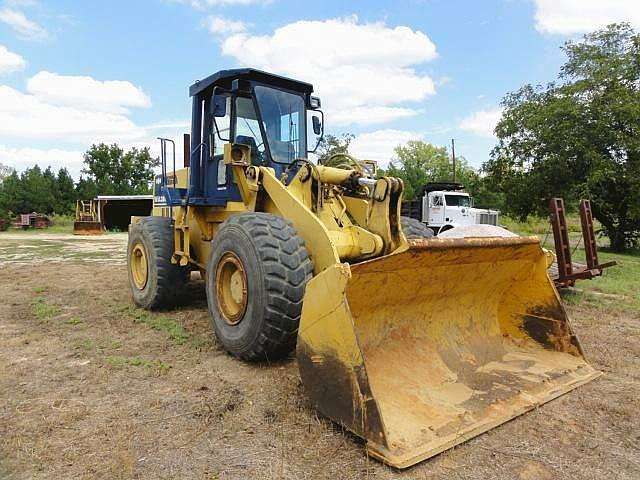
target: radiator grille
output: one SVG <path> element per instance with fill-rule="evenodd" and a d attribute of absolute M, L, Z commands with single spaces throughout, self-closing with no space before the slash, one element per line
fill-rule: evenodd
<path fill-rule="evenodd" d="M 480 213 L 479 216 L 478 223 L 481 224 L 485 224 L 497 226 L 498 219 L 498 215 L 497 214 L 489 213 Z"/>

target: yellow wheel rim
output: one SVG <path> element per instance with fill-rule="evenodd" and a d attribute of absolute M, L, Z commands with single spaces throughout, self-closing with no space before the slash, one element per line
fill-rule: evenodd
<path fill-rule="evenodd" d="M 227 323 L 231 325 L 237 325 L 242 319 L 246 309 L 248 297 L 246 273 L 240 260 L 233 252 L 226 252 L 222 257 L 219 262 L 216 269 L 216 289 L 217 301 L 220 312 Z"/>
<path fill-rule="evenodd" d="M 136 288 L 143 290 L 147 284 L 148 278 L 148 263 L 145 248 L 141 243 L 136 243 L 131 251 L 130 258 L 130 266 L 133 282 Z"/>

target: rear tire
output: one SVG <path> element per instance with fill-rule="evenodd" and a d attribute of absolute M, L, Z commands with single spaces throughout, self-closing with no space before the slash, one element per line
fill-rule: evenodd
<path fill-rule="evenodd" d="M 401 226 L 404 234 L 407 239 L 417 239 L 430 238 L 434 236 L 434 232 L 428 227 L 423 223 L 416 219 L 410 217 L 402 216 L 401 219 Z"/>
<path fill-rule="evenodd" d="M 218 339 L 229 353 L 244 360 L 274 360 L 288 355 L 295 347 L 306 283 L 312 278 L 313 267 L 303 241 L 297 234 L 289 222 L 280 217 L 265 213 L 248 213 L 232 216 L 221 225 L 214 239 L 206 273 L 206 292 L 213 328 Z"/>
<path fill-rule="evenodd" d="M 171 219 L 164 217 L 145 217 L 138 222 L 130 226 L 127 253 L 127 262 L 129 281 L 134 302 L 137 306 L 147 309 L 169 308 L 175 306 L 182 294 L 190 273 L 188 268 L 171 263 L 171 259 L 174 251 L 174 237 Z"/>

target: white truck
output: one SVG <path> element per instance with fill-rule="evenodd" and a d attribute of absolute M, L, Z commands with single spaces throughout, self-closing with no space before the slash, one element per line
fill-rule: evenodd
<path fill-rule="evenodd" d="M 403 202 L 402 209 L 402 216 L 410 217 L 421 222 L 431 229 L 436 235 L 455 227 L 481 224 L 498 226 L 500 211 L 486 209 L 474 208 L 472 197 L 464 191 L 463 185 L 456 183 L 429 183 L 423 187 L 420 198 L 412 201 Z"/>

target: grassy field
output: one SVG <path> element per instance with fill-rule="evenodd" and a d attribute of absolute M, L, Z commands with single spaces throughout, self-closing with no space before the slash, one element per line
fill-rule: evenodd
<path fill-rule="evenodd" d="M 577 284 L 575 289 L 563 292 L 564 297 L 568 302 L 579 303 L 603 303 L 625 311 L 640 313 L 640 250 L 631 250 L 625 253 L 612 253 L 608 247 L 609 243 L 606 237 L 600 235 L 597 240 L 599 250 L 598 255 L 601 263 L 616 261 L 618 265 L 605 270 L 604 275 L 595 281 L 584 281 Z M 532 217 L 526 222 L 518 222 L 506 217 L 504 221 L 505 227 L 521 235 L 537 235 L 546 248 L 554 250 L 553 234 L 547 220 Z M 567 222 L 572 250 L 572 261 L 584 263 L 586 261 L 579 216 L 567 216 Z M 593 226 L 598 230 L 598 224 Z"/>
<path fill-rule="evenodd" d="M 55 215 L 51 217 L 53 223 L 51 227 L 47 230 L 52 233 L 73 233 L 74 216 L 59 215 Z"/>
<path fill-rule="evenodd" d="M 397 471 L 367 457 L 364 443 L 317 413 L 304 393 L 295 358 L 271 364 L 248 364 L 229 357 L 211 333 L 203 282 L 194 275 L 185 304 L 172 311 L 148 312 L 131 305 L 125 263 L 126 233 L 83 238 L 49 230 L 0 233 L 0 381 L 0 479 L 67 479 L 316 479 L 503 479 L 507 480 L 594 479 L 640 479 L 640 306 L 640 258 L 636 252 L 622 255 L 601 251 L 602 261 L 615 260 L 620 264 L 607 270 L 602 278 L 578 283 L 577 289 L 561 292 L 569 315 L 590 363 L 605 375 L 579 389 L 408 470 Z M 522 224 L 510 223 L 512 230 L 545 238 L 545 222 L 532 221 Z M 578 244 L 573 259 L 580 260 L 585 254 Z M 580 232 L 572 228 L 572 245 L 577 245 Z"/>
<path fill-rule="evenodd" d="M 48 217 L 52 222 L 51 226 L 45 229 L 32 229 L 22 230 L 24 229 L 10 227 L 6 232 L 15 234 L 21 232 L 31 234 L 40 232 L 53 233 L 73 233 L 74 217 L 69 215 L 52 215 Z M 1 230 L 0 234 L 2 234 Z"/>
<path fill-rule="evenodd" d="M 12 234 L 25 233 L 30 235 L 37 234 L 73 234 L 74 217 L 69 215 L 53 215 L 49 217 L 52 223 L 50 227 L 43 229 L 30 229 L 24 230 L 20 229 L 10 228 L 7 232 Z M 122 233 L 122 232 L 115 230 L 106 233 Z"/>

